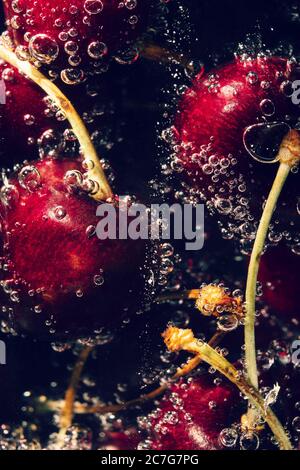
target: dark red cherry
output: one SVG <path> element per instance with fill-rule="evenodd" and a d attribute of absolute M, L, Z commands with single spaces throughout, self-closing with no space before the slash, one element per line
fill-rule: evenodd
<path fill-rule="evenodd" d="M 79 83 L 84 80 L 87 71 L 91 72 L 100 69 L 106 56 L 113 56 L 123 50 L 132 49 L 137 38 L 144 29 L 147 22 L 150 0 L 75 0 L 49 0 L 41 2 L 34 0 L 5 0 L 4 5 L 9 35 L 18 55 L 22 56 L 42 65 L 47 65 L 52 74 L 59 73 L 61 78 L 65 83 L 72 84 Z"/>
<path fill-rule="evenodd" d="M 101 218 L 96 216 L 98 203 L 85 194 L 70 192 L 72 188 L 87 189 L 88 184 L 83 177 L 84 170 L 79 160 L 59 160 L 48 158 L 23 167 L 20 171 L 7 181 L 1 190 L 2 206 L 2 227 L 4 242 L 2 285 L 7 297 L 6 316 L 16 330 L 24 331 L 41 338 L 72 338 L 112 329 L 116 325 L 136 312 L 143 304 L 151 299 L 155 291 L 156 270 L 158 266 L 158 255 L 156 247 L 151 242 L 139 240 L 123 240 L 99 239 L 95 233 L 96 227 Z M 114 205 L 118 204 L 116 199 Z"/>
<path fill-rule="evenodd" d="M 15 163 L 36 159 L 41 155 L 55 154 L 63 152 L 68 155 L 76 153 L 76 147 L 73 133 L 69 130 L 70 126 L 64 115 L 42 90 L 30 80 L 26 78 L 15 68 L 5 63 L 0 63 L 0 117 L 0 167 L 8 167 L 12 168 Z M 98 77 L 97 81 L 92 78 L 89 84 L 83 84 L 75 88 L 61 87 L 63 91 L 74 105 L 85 122 L 92 137 L 96 144 L 100 142 L 102 135 L 99 130 L 107 130 L 107 121 L 111 112 L 111 94 L 109 88 L 109 80 Z M 101 105 L 97 100 L 101 89 Z"/>
<path fill-rule="evenodd" d="M 211 213 L 216 213 L 223 222 L 225 237 L 231 237 L 235 234 L 246 241 L 252 238 L 255 233 L 254 221 L 258 221 L 279 164 L 266 163 L 274 159 L 280 143 L 289 128 L 297 127 L 300 114 L 300 108 L 292 102 L 292 81 L 300 76 L 298 67 L 286 59 L 275 57 L 236 58 L 235 61 L 196 78 L 192 87 L 186 91 L 180 103 L 172 136 L 175 154 L 174 168 L 178 170 L 186 186 L 206 200 Z M 299 216 L 297 212 L 297 204 L 299 193 L 299 174 L 291 174 L 278 204 L 277 211 L 274 222 L 278 220 L 274 231 L 282 233 L 286 230 L 294 234 L 299 230 Z"/>
<path fill-rule="evenodd" d="M 118 451 L 123 450 L 136 450 L 137 447 L 140 441 L 140 437 L 138 433 L 133 427 L 129 429 L 124 431 L 114 432 L 110 432 L 106 433 L 101 443 L 100 450 Z"/>
<path fill-rule="evenodd" d="M 263 291 L 262 299 L 274 312 L 280 314 L 284 317 L 295 318 L 300 319 L 300 307 L 298 287 L 300 264 L 300 256 L 292 251 L 288 248 L 280 246 L 281 247 L 271 248 L 265 252 L 261 260 L 259 275 L 259 280 L 262 284 Z"/>
<path fill-rule="evenodd" d="M 221 432 L 228 429 L 234 421 L 238 399 L 238 393 L 235 388 L 226 382 L 215 385 L 211 377 L 204 375 L 193 379 L 181 380 L 173 385 L 160 402 L 158 408 L 150 418 L 150 431 L 151 449 L 156 450 L 214 450 L 223 448 Z"/>
<path fill-rule="evenodd" d="M 0 64 L 1 92 L 0 117 L 1 138 L 0 161 L 0 167 L 11 166 L 18 161 L 23 161 L 29 158 L 33 158 L 38 156 L 37 149 L 37 140 L 47 131 L 54 130 L 56 133 L 58 129 L 63 128 L 63 124 L 56 118 L 57 108 L 55 112 L 51 107 L 50 101 L 46 98 L 42 91 L 32 82 L 19 73 L 18 70 L 5 63 Z"/>

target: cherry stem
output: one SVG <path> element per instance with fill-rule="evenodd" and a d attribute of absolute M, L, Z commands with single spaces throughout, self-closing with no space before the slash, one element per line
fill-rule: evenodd
<path fill-rule="evenodd" d="M 189 374 L 198 367 L 202 360 L 199 356 L 195 356 L 188 361 L 185 365 L 178 369 L 168 382 L 149 393 L 141 396 L 138 398 L 116 405 L 98 405 L 89 407 L 81 404 L 74 404 L 74 413 L 79 414 L 103 414 L 111 412 L 117 412 L 133 407 L 141 405 L 158 397 L 166 391 L 174 381 Z M 226 334 L 224 331 L 217 330 L 208 343 L 214 349 L 222 340 Z M 57 408 L 57 402 L 50 402 L 47 403 L 48 408 Z"/>
<path fill-rule="evenodd" d="M 169 350 L 173 352 L 177 352 L 183 350 L 192 353 L 218 371 L 239 388 L 239 389 L 248 399 L 251 404 L 256 408 L 267 423 L 272 431 L 279 445 L 281 450 L 293 450 L 292 446 L 286 433 L 282 425 L 270 407 L 266 405 L 265 401 L 256 388 L 251 385 L 233 365 L 208 344 L 195 338 L 192 330 L 169 327 L 163 335 L 166 344 Z"/>
<path fill-rule="evenodd" d="M 196 72 L 193 65 L 192 60 L 181 53 L 177 53 L 169 50 L 163 47 L 150 43 L 152 44 L 142 44 L 140 51 L 140 55 L 145 59 L 153 61 L 157 61 L 168 64 L 171 63 L 182 66 L 183 68 L 192 73 Z"/>
<path fill-rule="evenodd" d="M 268 197 L 260 221 L 251 255 L 248 271 L 245 299 L 246 303 L 245 326 L 245 353 L 247 377 L 252 386 L 258 389 L 258 378 L 256 354 L 255 333 L 256 292 L 258 275 L 261 256 L 263 252 L 271 220 L 284 185 L 292 167 L 298 163 L 300 155 L 300 136 L 297 131 L 291 130 L 284 138 L 281 144 L 278 155 L 276 160 L 280 162 L 279 168 Z M 247 419 L 249 426 L 255 428 L 255 422 L 257 413 L 255 409 L 249 407 Z"/>
<path fill-rule="evenodd" d="M 0 58 L 4 61 L 16 68 L 40 87 L 56 104 L 65 114 L 79 142 L 84 159 L 88 162 L 88 166 L 87 175 L 89 179 L 97 184 L 97 187 L 91 196 L 98 201 L 106 200 L 112 196 L 112 192 L 103 170 L 99 159 L 86 127 L 81 118 L 71 103 L 55 84 L 48 79 L 35 67 L 27 61 L 23 61 L 19 60 L 14 52 L 10 50 L 2 44 L 0 44 Z"/>
<path fill-rule="evenodd" d="M 193 290 L 181 291 L 182 292 L 169 293 L 159 296 L 156 300 L 156 302 L 165 302 L 175 300 L 197 300 L 199 297 L 201 290 L 202 289 L 191 289 Z"/>
<path fill-rule="evenodd" d="M 90 354 L 94 347 L 91 346 L 86 346 L 81 351 L 74 367 L 72 373 L 68 388 L 65 394 L 65 398 L 63 407 L 60 414 L 60 429 L 58 439 L 61 443 L 63 441 L 67 430 L 72 424 L 74 412 L 74 404 L 79 383 L 82 373 L 83 369 Z"/>

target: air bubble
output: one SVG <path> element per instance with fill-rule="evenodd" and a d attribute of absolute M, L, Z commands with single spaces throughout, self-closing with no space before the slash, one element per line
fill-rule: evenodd
<path fill-rule="evenodd" d="M 40 62 L 45 64 L 49 64 L 55 60 L 58 56 L 59 52 L 59 47 L 55 40 L 45 34 L 37 34 L 30 39 L 29 46 L 29 51 L 32 57 Z"/>
<path fill-rule="evenodd" d="M 18 179 L 20 186 L 29 191 L 32 192 L 36 191 L 41 185 L 41 179 L 40 174 L 36 167 L 32 166 L 33 165 L 29 165 L 24 167 L 20 170 L 20 171 L 18 175 Z"/>
<path fill-rule="evenodd" d="M 81 172 L 77 170 L 70 170 L 68 171 L 67 171 L 64 177 L 64 182 L 69 190 L 72 191 L 76 191 L 80 189 L 82 185 L 83 180 L 83 176 Z"/>
<path fill-rule="evenodd" d="M 103 4 L 101 0 L 86 0 L 84 3 L 84 8 L 87 13 L 91 15 L 99 14 L 103 9 Z"/>
<path fill-rule="evenodd" d="M 69 85 L 74 85 L 82 83 L 84 81 L 85 77 L 84 71 L 78 68 L 68 68 L 70 69 L 66 69 L 62 70 L 61 74 L 61 78 L 63 82 Z"/>
<path fill-rule="evenodd" d="M 274 115 L 275 111 L 275 107 L 274 102 L 268 99 L 263 99 L 260 104 L 260 108 L 262 112 L 262 114 L 268 117 Z"/>
<path fill-rule="evenodd" d="M 243 137 L 243 141 L 245 148 L 251 157 L 262 163 L 275 163 L 278 159 L 278 151 L 281 143 L 285 135 L 289 132 L 290 128 L 286 123 L 280 122 L 275 122 L 271 123 L 261 123 L 250 126 L 245 130 Z"/>
<path fill-rule="evenodd" d="M 93 279 L 94 284 L 97 286 L 102 286 L 104 283 L 104 278 L 100 273 L 99 275 L 95 275 Z"/>
<path fill-rule="evenodd" d="M 42 134 L 38 141 L 39 147 L 39 152 L 41 157 L 47 156 L 56 157 L 60 155 L 65 146 L 65 142 L 62 138 L 61 134 L 51 129 L 49 129 Z"/>
<path fill-rule="evenodd" d="M 217 324 L 218 328 L 222 331 L 226 331 L 226 332 L 235 330 L 238 326 L 239 322 L 238 323 L 238 318 L 234 315 L 223 315 L 218 319 Z"/>
<path fill-rule="evenodd" d="M 54 215 L 57 220 L 63 220 L 65 218 L 67 213 L 65 208 L 61 206 L 57 206 L 53 211 Z"/>
<path fill-rule="evenodd" d="M 9 184 L 7 184 L 1 188 L 1 195 L 0 193 L 1 200 L 4 205 L 8 207 L 12 207 L 18 202 L 19 198 L 19 193 L 17 187 L 13 185 Z"/>
<path fill-rule="evenodd" d="M 98 41 L 93 41 L 93 42 L 89 44 L 87 51 L 89 56 L 94 59 L 99 59 L 103 57 L 108 54 L 108 49 L 105 43 Z"/>
<path fill-rule="evenodd" d="M 125 50 L 120 53 L 119 54 L 119 55 L 114 57 L 117 63 L 121 64 L 122 65 L 128 65 L 132 64 L 138 60 L 139 56 L 139 52 L 137 48 L 132 47 L 130 48 Z"/>

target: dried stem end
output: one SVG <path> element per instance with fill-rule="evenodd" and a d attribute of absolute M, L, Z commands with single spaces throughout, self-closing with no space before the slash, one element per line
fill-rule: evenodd
<path fill-rule="evenodd" d="M 218 317 L 225 313 L 233 314 L 240 318 L 244 316 L 242 297 L 234 297 L 228 294 L 223 286 L 221 286 L 214 284 L 209 284 L 199 289 L 199 293 L 195 305 L 198 310 L 205 316 L 213 316 Z"/>
<path fill-rule="evenodd" d="M 167 347 L 171 352 L 178 352 L 187 348 L 195 339 L 194 335 L 191 329 L 180 329 L 176 327 L 170 326 L 162 335 L 162 336 Z"/>
<path fill-rule="evenodd" d="M 295 129 L 289 131 L 282 141 L 279 149 L 278 158 L 279 161 L 288 165 L 292 167 L 299 164 L 300 158 L 300 133 Z"/>

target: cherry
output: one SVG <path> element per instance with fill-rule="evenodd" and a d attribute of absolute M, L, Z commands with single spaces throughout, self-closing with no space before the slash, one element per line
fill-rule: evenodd
<path fill-rule="evenodd" d="M 24 331 L 40 338 L 72 338 L 109 330 L 134 313 L 146 302 L 150 300 L 155 290 L 155 276 L 158 265 L 158 249 L 151 242 L 139 240 L 99 240 L 95 233 L 96 224 L 102 219 L 96 216 L 97 203 L 85 194 L 70 192 L 71 188 L 80 188 L 91 189 L 81 174 L 82 166 L 80 160 L 47 158 L 24 167 L 1 188 L 4 247 L 2 279 L 3 288 L 8 297 L 7 305 L 4 310 L 17 331 Z"/>
<path fill-rule="evenodd" d="M 280 314 L 284 317 L 290 317 L 299 318 L 300 307 L 299 302 L 298 283 L 298 279 L 300 267 L 300 256 L 292 252 L 287 248 L 283 246 L 279 246 L 268 250 L 263 256 L 261 260 L 259 276 L 259 280 L 262 284 L 263 290 L 262 300 L 266 302 L 269 307 L 276 313 Z"/>
<path fill-rule="evenodd" d="M 4 0 L 4 6 L 9 36 L 17 50 L 17 54 L 42 65 L 48 65 L 51 72 L 59 71 L 61 79 L 66 83 L 71 84 L 79 83 L 84 80 L 86 71 L 100 70 L 105 56 L 112 56 L 133 46 L 135 41 L 143 30 L 147 19 L 150 1 L 146 0 L 126 0 L 122 2 L 118 0 L 67 0 L 49 0 L 41 2 L 34 0 Z"/>
<path fill-rule="evenodd" d="M 286 59 L 275 57 L 261 57 L 247 58 L 241 57 L 228 64 L 196 78 L 192 87 L 186 91 L 180 103 L 173 131 L 170 138 L 173 142 L 175 152 L 174 169 L 180 171 L 185 184 L 205 200 L 212 213 L 217 213 L 223 221 L 224 236 L 231 237 L 235 234 L 246 242 L 254 236 L 256 230 L 253 221 L 258 220 L 262 212 L 263 204 L 269 192 L 277 170 L 278 165 L 262 163 L 263 160 L 273 160 L 280 142 L 290 127 L 295 127 L 300 116 L 299 107 L 292 103 L 292 81 L 299 76 L 299 70 L 296 65 Z M 292 175 L 282 193 L 277 210 L 278 222 L 276 232 L 287 230 L 294 234 L 299 228 L 299 216 L 297 212 L 297 198 L 299 194 L 299 176 Z"/>
<path fill-rule="evenodd" d="M 158 408 L 151 416 L 151 428 L 150 433 L 151 449 L 156 450 L 213 450 L 222 448 L 222 437 L 220 433 L 233 423 L 238 394 L 233 386 L 224 382 L 215 386 L 212 378 L 206 375 L 191 379 L 182 379 L 173 385 L 161 401 Z"/>
<path fill-rule="evenodd" d="M 105 435 L 101 444 L 100 450 L 109 450 L 113 451 L 118 450 L 136 450 L 137 447 L 140 441 L 140 437 L 136 429 L 132 428 L 123 431 L 113 432 L 107 432 Z"/>
<path fill-rule="evenodd" d="M 18 161 L 22 161 L 28 158 L 33 158 L 38 156 L 36 150 L 37 149 L 36 142 L 46 132 L 54 129 L 56 130 L 63 127 L 55 117 L 55 113 L 51 108 L 50 103 L 45 96 L 37 86 L 18 72 L 18 70 L 4 63 L 0 64 L 0 77 L 3 79 L 2 102 L 0 109 L 1 143 L 1 156 L 0 165 L 3 167 L 7 165 L 11 166 Z"/>
<path fill-rule="evenodd" d="M 0 77 L 3 81 L 1 92 L 2 102 L 0 106 L 0 126 L 1 134 L 0 167 L 11 166 L 21 161 L 35 159 L 40 155 L 49 152 L 65 152 L 68 156 L 74 145 L 74 135 L 69 130 L 69 126 L 63 114 L 51 100 L 43 92 L 38 86 L 24 76 L 14 67 L 5 63 L 0 63 Z M 106 128 L 109 112 L 107 112 L 109 99 L 109 110 L 111 106 L 111 95 L 108 80 L 100 80 L 98 76 L 97 83 L 91 78 L 89 85 L 83 84 L 75 89 L 68 87 L 61 87 L 85 121 L 89 131 L 94 139 L 99 140 L 99 128 Z M 101 108 L 97 102 L 98 91 L 101 87 Z M 66 92 L 63 88 L 68 88 Z"/>

